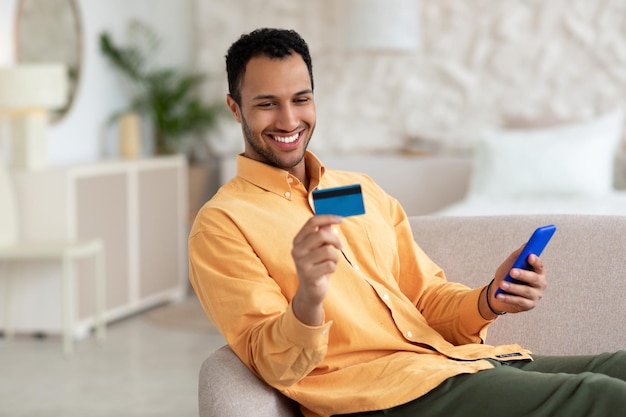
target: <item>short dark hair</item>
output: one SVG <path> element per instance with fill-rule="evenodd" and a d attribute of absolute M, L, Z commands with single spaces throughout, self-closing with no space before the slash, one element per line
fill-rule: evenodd
<path fill-rule="evenodd" d="M 226 65 L 229 93 L 238 105 L 241 105 L 241 94 L 240 89 L 247 63 L 254 57 L 263 56 L 275 59 L 282 59 L 290 55 L 294 52 L 302 57 L 307 66 L 311 83 L 311 87 L 313 91 L 313 79 L 312 62 L 308 46 L 302 37 L 293 30 L 266 28 L 262 28 L 243 35 L 231 45 L 226 54 Z"/>

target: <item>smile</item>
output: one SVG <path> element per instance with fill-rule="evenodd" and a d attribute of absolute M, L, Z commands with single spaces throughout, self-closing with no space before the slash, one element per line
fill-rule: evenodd
<path fill-rule="evenodd" d="M 275 141 L 288 144 L 294 142 L 299 138 L 300 134 L 301 133 L 296 133 L 296 134 L 289 136 L 278 136 L 272 135 L 272 137 Z"/>

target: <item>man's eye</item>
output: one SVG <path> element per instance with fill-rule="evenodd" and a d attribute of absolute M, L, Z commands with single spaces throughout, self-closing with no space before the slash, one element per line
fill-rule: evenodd
<path fill-rule="evenodd" d="M 307 97 L 302 97 L 297 99 L 296 98 L 295 102 L 300 104 L 307 103 L 311 100 Z"/>
<path fill-rule="evenodd" d="M 258 104 L 258 107 L 263 108 L 269 108 L 274 106 L 276 104 L 269 102 L 266 102 Z"/>

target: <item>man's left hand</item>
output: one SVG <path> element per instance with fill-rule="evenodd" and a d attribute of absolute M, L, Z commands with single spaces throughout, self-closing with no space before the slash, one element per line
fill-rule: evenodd
<path fill-rule="evenodd" d="M 493 284 L 490 289 L 489 300 L 491 305 L 495 311 L 502 312 L 514 313 L 531 310 L 536 307 L 539 302 L 543 297 L 543 293 L 547 286 L 546 273 L 546 269 L 542 261 L 538 256 L 531 254 L 527 260 L 533 270 L 527 270 L 515 268 L 510 268 L 523 248 L 519 248 L 509 256 L 505 262 L 498 268 Z M 511 277 L 521 282 L 518 284 L 503 280 L 509 272 Z M 502 289 L 506 293 L 500 293 L 495 299 L 495 293 L 498 287 Z"/>

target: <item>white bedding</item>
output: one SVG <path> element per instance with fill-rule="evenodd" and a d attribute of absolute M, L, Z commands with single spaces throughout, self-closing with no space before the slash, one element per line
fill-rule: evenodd
<path fill-rule="evenodd" d="M 592 198 L 588 197 L 554 198 L 544 197 L 508 199 L 499 200 L 479 198 L 468 198 L 445 208 L 434 213 L 434 215 L 451 216 L 503 215 L 524 214 L 586 214 L 609 215 L 626 215 L 626 190 L 624 191 L 615 191 L 600 197 Z"/>
<path fill-rule="evenodd" d="M 460 215 L 560 214 L 626 215 L 626 190 L 615 190 L 614 185 L 615 164 L 618 146 L 624 132 L 624 113 L 620 108 L 587 121 L 541 129 L 511 130 L 497 130 L 486 132 L 477 139 L 474 150 L 470 183 L 465 199 L 434 213 L 438 215 Z"/>

